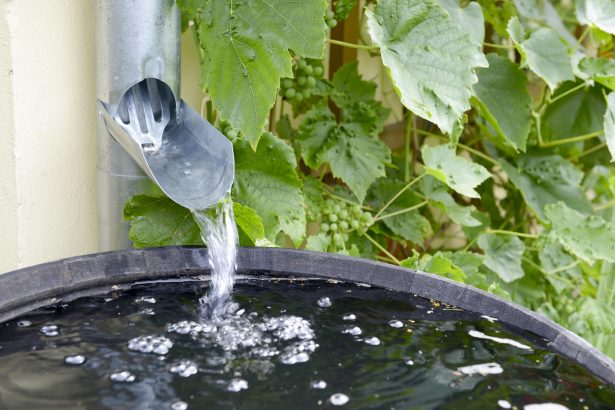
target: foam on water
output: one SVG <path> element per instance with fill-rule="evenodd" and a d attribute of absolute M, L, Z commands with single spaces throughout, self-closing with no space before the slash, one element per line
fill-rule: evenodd
<path fill-rule="evenodd" d="M 192 210 L 193 214 L 201 230 L 203 239 L 208 248 L 208 256 L 211 269 L 211 286 L 207 294 L 200 301 L 205 316 L 224 315 L 225 307 L 230 298 L 234 283 L 234 278 L 236 267 L 236 262 L 238 238 L 238 232 L 234 217 L 232 201 L 228 192 L 220 203 L 211 209 L 205 210 Z"/>

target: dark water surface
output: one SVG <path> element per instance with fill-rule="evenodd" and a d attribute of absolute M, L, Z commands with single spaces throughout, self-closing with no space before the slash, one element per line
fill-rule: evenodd
<path fill-rule="evenodd" d="M 215 322 L 200 319 L 198 298 L 206 292 L 206 284 L 196 282 L 150 284 L 104 296 L 82 298 L 61 306 L 39 310 L 15 320 L 0 325 L 0 408 L 5 409 L 323 409 L 330 408 L 411 409 L 493 409 L 504 408 L 556 410 L 563 409 L 615 409 L 615 389 L 604 385 L 582 368 L 544 348 L 544 341 L 503 327 L 499 322 L 424 299 L 381 289 L 319 281 L 267 281 L 251 280 L 240 282 L 234 290 L 232 314 Z M 565 407 L 530 406 L 551 403 Z"/>

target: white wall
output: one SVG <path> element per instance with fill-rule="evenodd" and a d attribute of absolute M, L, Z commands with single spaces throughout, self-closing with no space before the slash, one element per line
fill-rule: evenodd
<path fill-rule="evenodd" d="M 95 97 L 95 54 L 93 20 L 94 7 L 91 0 L 0 0 L 0 272 L 69 256 L 97 251 L 96 188 Z"/>

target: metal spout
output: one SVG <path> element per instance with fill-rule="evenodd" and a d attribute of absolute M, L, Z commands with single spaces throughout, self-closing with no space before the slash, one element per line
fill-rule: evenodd
<path fill-rule="evenodd" d="M 192 209 L 204 209 L 217 203 L 230 188 L 234 178 L 234 162 L 231 142 L 179 98 L 180 82 L 180 51 L 181 15 L 174 0 L 96 0 L 97 72 L 97 95 L 100 118 L 98 125 L 98 162 L 99 246 L 102 251 L 129 248 L 128 225 L 123 219 L 123 206 L 131 195 L 149 193 L 152 189 L 149 179 L 153 181 L 175 202 Z"/>

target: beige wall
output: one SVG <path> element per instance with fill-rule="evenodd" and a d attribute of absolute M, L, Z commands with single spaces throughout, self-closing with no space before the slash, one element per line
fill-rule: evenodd
<path fill-rule="evenodd" d="M 93 5 L 91 0 L 0 0 L 0 272 L 64 257 L 91 252 L 97 249 L 95 107 L 95 58 L 93 24 Z"/>

